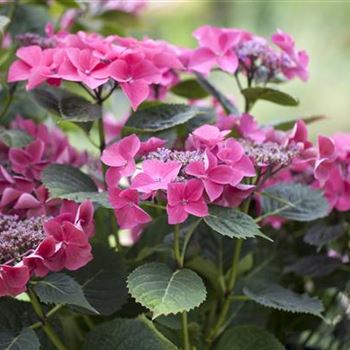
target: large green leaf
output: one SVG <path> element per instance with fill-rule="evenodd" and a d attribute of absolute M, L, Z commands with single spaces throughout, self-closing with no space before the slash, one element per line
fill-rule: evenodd
<path fill-rule="evenodd" d="M 249 102 L 253 104 L 258 100 L 263 100 L 286 106 L 297 106 L 299 103 L 299 101 L 293 97 L 281 91 L 269 88 L 261 87 L 251 87 L 242 90 L 242 93 Z"/>
<path fill-rule="evenodd" d="M 119 310 L 121 306 L 125 303 L 127 298 L 126 277 L 126 270 L 124 262 L 121 256 L 110 248 L 101 244 L 94 244 L 93 249 L 93 253 L 94 259 L 87 265 L 77 271 L 68 273 L 81 285 L 85 296 L 89 303 L 102 315 L 110 315 Z"/>
<path fill-rule="evenodd" d="M 250 216 L 237 209 L 227 208 L 216 206 L 211 206 L 209 211 L 209 215 L 203 220 L 215 231 L 225 236 L 242 239 L 251 238 L 257 236 L 261 236 L 265 237 L 259 229 L 259 227 Z"/>
<path fill-rule="evenodd" d="M 97 192 L 97 187 L 93 181 L 89 176 L 82 172 L 78 169 L 68 165 L 56 164 L 52 164 L 47 166 L 44 170 L 42 174 L 42 180 L 43 184 L 47 187 L 50 193 L 51 197 L 60 197 L 64 198 L 66 194 L 67 195 L 71 196 L 75 193 L 84 192 Z"/>
<path fill-rule="evenodd" d="M 196 79 L 189 79 L 180 82 L 173 87 L 172 86 L 171 92 L 179 96 L 184 97 L 190 99 L 201 99 L 207 97 L 209 94 L 198 82 Z"/>
<path fill-rule="evenodd" d="M 187 311 L 199 306 L 206 299 L 206 290 L 202 280 L 196 273 L 188 269 L 180 269 L 173 272 L 167 265 L 160 263 L 149 263 L 139 267 L 130 274 L 128 278 L 128 288 L 131 295 L 141 304 L 149 309 L 153 312 L 153 319 L 161 315 L 175 314 L 180 312 Z"/>
<path fill-rule="evenodd" d="M 243 288 L 244 294 L 259 304 L 276 309 L 296 313 L 302 313 L 311 314 L 320 317 L 324 309 L 321 301 L 316 297 L 311 297 L 305 294 L 301 295 L 294 292 L 281 286 L 273 284 L 268 285 L 256 285 Z"/>
<path fill-rule="evenodd" d="M 14 148 L 21 148 L 26 146 L 33 141 L 33 139 L 30 135 L 26 133 L 21 130 L 17 129 L 5 130 L 7 129 L 0 129 L 0 139 L 3 143 L 9 147 Z"/>
<path fill-rule="evenodd" d="M 111 321 L 102 324 L 94 328 L 88 335 L 84 343 L 83 350 L 89 350 L 95 349 L 104 350 L 135 350 L 139 349 L 146 350 L 175 350 L 178 348 L 161 334 L 152 323 L 146 317 L 142 316 L 137 319 L 123 319 L 117 318 Z"/>
<path fill-rule="evenodd" d="M 18 333 L 8 330 L 0 330 L 0 350 L 39 350 L 40 346 L 40 343 L 38 338 L 33 330 L 29 328 L 25 328 Z"/>
<path fill-rule="evenodd" d="M 238 116 L 239 112 L 235 105 L 223 94 L 205 78 L 200 74 L 196 73 L 197 78 L 201 86 L 220 103 L 223 108 L 227 114 L 234 114 Z"/>
<path fill-rule="evenodd" d="M 274 214 L 278 211 L 278 215 L 291 220 L 300 221 L 312 221 L 325 216 L 329 213 L 329 206 L 322 192 L 311 187 L 293 183 L 281 183 L 270 187 L 265 190 L 262 202 L 263 208 L 265 214 L 269 213 Z M 290 203 L 289 207 L 281 211 L 280 210 L 287 206 L 285 203 Z"/>
<path fill-rule="evenodd" d="M 254 326 L 238 326 L 229 329 L 224 333 L 219 342 L 215 350 L 285 350 L 284 346 L 271 334 L 265 330 Z"/>
<path fill-rule="evenodd" d="M 35 283 L 34 289 L 39 298 L 43 303 L 50 304 L 60 304 L 71 305 L 81 307 L 92 312 L 97 313 L 97 312 L 90 304 L 86 298 L 83 291 L 81 286 L 71 277 L 62 273 L 54 273 L 49 275 L 45 278 Z"/>
<path fill-rule="evenodd" d="M 185 123 L 194 118 L 202 113 L 199 108 L 182 104 L 162 104 L 155 106 L 139 110 L 132 114 L 125 126 L 125 130 L 129 132 L 138 132 L 142 133 L 157 132 L 171 128 Z"/>
<path fill-rule="evenodd" d="M 350 226 L 344 222 L 331 225 L 324 223 L 321 221 L 319 222 L 313 223 L 311 227 L 307 231 L 303 238 L 304 242 L 317 247 L 321 247 L 327 244 L 336 240 L 344 235 Z"/>

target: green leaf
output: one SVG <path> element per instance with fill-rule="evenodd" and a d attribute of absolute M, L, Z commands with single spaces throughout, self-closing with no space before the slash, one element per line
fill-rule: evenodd
<path fill-rule="evenodd" d="M 294 292 L 281 286 L 273 284 L 265 286 L 261 285 L 246 287 L 243 290 L 244 294 L 256 302 L 267 307 L 294 313 L 300 313 L 311 314 L 322 318 L 321 314 L 324 310 L 322 303 L 317 297 L 311 297 L 305 294 L 301 295 Z"/>
<path fill-rule="evenodd" d="M 65 90 L 59 88 L 55 88 L 45 85 L 43 85 L 35 89 L 30 92 L 35 101 L 42 107 L 50 112 L 55 114 L 61 116 L 59 107 L 61 99 L 65 96 L 71 96 L 72 94 Z"/>
<path fill-rule="evenodd" d="M 66 8 L 80 8 L 79 4 L 74 0 L 56 0 L 56 2 L 57 2 L 61 5 Z"/>
<path fill-rule="evenodd" d="M 0 350 L 40 350 L 40 343 L 38 338 L 33 330 L 29 328 L 25 328 L 17 334 L 13 331 L 7 330 L 0 330 Z"/>
<path fill-rule="evenodd" d="M 253 104 L 258 100 L 263 100 L 275 103 L 276 104 L 287 106 L 296 106 L 300 103 L 295 98 L 281 91 L 269 88 L 259 87 L 251 87 L 242 90 L 242 93 L 249 102 Z"/>
<path fill-rule="evenodd" d="M 7 129 L 0 129 L 0 139 L 3 143 L 9 147 L 14 148 L 19 148 L 27 146 L 27 145 L 33 141 L 33 139 L 30 135 L 26 133 L 21 130 L 17 129 L 5 130 Z"/>
<path fill-rule="evenodd" d="M 68 193 L 60 195 L 59 197 L 62 198 L 74 201 L 78 203 L 80 203 L 86 200 L 90 200 L 95 203 L 103 207 L 110 209 L 112 208 L 110 203 L 109 202 L 108 197 L 108 193 L 106 192 L 75 192 L 73 193 Z"/>
<path fill-rule="evenodd" d="M 265 330 L 254 326 L 238 326 L 229 329 L 224 333 L 219 342 L 216 350 L 285 350 L 284 346 L 271 334 Z"/>
<path fill-rule="evenodd" d="M 174 272 L 166 265 L 161 263 L 149 263 L 139 267 L 130 274 L 128 278 L 128 288 L 131 295 L 141 304 L 149 309 L 153 312 L 153 319 L 161 315 L 175 314 L 180 312 L 187 311 L 199 306 L 206 299 L 206 290 L 202 280 L 196 273 L 188 269 L 181 269 Z"/>
<path fill-rule="evenodd" d="M 126 302 L 128 296 L 126 284 L 126 268 L 123 260 L 120 254 L 115 252 L 110 248 L 101 244 L 94 244 L 93 249 L 93 253 L 94 259 L 87 265 L 77 271 L 69 272 L 69 275 L 73 277 L 81 285 L 85 296 L 89 303 L 102 315 L 110 315 L 119 310 L 122 305 Z"/>
<path fill-rule="evenodd" d="M 102 118 L 102 108 L 100 105 L 91 103 L 82 97 L 78 96 L 73 96 L 69 97 L 63 97 L 60 102 L 59 107 L 62 118 L 67 120 L 79 122 L 87 122 L 94 121 L 98 119 Z"/>
<path fill-rule="evenodd" d="M 78 169 L 68 165 L 52 164 L 47 166 L 44 170 L 42 174 L 42 180 L 43 184 L 47 187 L 50 193 L 51 197 L 58 198 L 70 194 L 84 192 L 96 192 L 97 188 L 95 184 L 91 178 L 87 175 L 82 172 Z"/>
<path fill-rule="evenodd" d="M 171 90 L 171 92 L 179 96 L 190 99 L 201 99 L 206 97 L 210 95 L 209 94 L 196 79 L 189 79 L 180 82 L 174 86 Z"/>
<path fill-rule="evenodd" d="M 231 238 L 235 238 L 242 239 L 251 238 L 257 236 L 266 237 L 259 229 L 259 227 L 250 216 L 237 209 L 227 208 L 216 206 L 211 206 L 209 210 L 209 216 L 204 217 L 204 221 L 215 231 L 222 235 L 227 236 Z"/>
<path fill-rule="evenodd" d="M 338 269 L 342 265 L 340 260 L 330 257 L 323 255 L 309 255 L 311 256 L 298 257 L 296 261 L 292 264 L 288 265 L 284 268 L 284 273 L 288 273 L 292 272 L 299 276 L 307 276 L 315 278 L 329 275 Z"/>
<path fill-rule="evenodd" d="M 178 348 L 161 334 L 154 325 L 154 324 L 145 317 L 143 315 L 137 319 L 122 319 L 118 318 L 95 327 L 88 335 L 84 343 L 83 350 L 99 349 L 100 350 L 135 350 L 139 349 L 146 350 L 175 350 Z"/>
<path fill-rule="evenodd" d="M 275 121 L 269 124 L 269 125 L 274 127 L 274 129 L 285 131 L 292 129 L 295 124 L 298 120 L 302 120 L 307 124 L 313 123 L 322 120 L 326 118 L 326 117 L 322 115 L 317 115 L 319 116 L 315 116 L 301 117 L 284 120 Z"/>
<path fill-rule="evenodd" d="M 39 281 L 35 283 L 34 289 L 39 298 L 43 303 L 52 304 L 63 304 L 76 306 L 81 307 L 94 313 L 98 313 L 90 304 L 86 298 L 84 294 L 81 286 L 71 277 L 62 273 L 54 273 L 49 275 L 44 279 Z"/>
<path fill-rule="evenodd" d="M 6 17 L 7 16 L 0 15 L 0 33 L 3 35 L 5 31 L 6 28 L 10 22 L 10 18 Z"/>
<path fill-rule="evenodd" d="M 327 244 L 336 240 L 341 237 L 345 234 L 349 227 L 348 223 L 343 222 L 338 224 L 328 225 L 322 222 L 317 222 L 312 224 L 312 225 L 306 232 L 303 238 L 304 242 L 305 242 L 313 246 L 319 247 L 319 248 Z"/>
<path fill-rule="evenodd" d="M 126 124 L 125 128 L 127 131 L 144 133 L 151 132 L 156 132 L 168 129 L 185 123 L 203 113 L 197 107 L 189 106 L 182 104 L 163 104 L 156 106 L 139 110 L 131 115 Z"/>
<path fill-rule="evenodd" d="M 201 86 L 221 104 L 227 114 L 233 114 L 237 115 L 240 114 L 238 110 L 234 104 L 204 77 L 200 74 L 196 72 L 196 76 Z"/>
<path fill-rule="evenodd" d="M 262 205 L 265 214 L 278 212 L 279 216 L 292 220 L 299 221 L 312 221 L 325 216 L 329 214 L 329 208 L 328 203 L 324 197 L 323 193 L 319 190 L 314 189 L 308 186 L 292 183 L 281 183 L 267 188 L 264 192 L 265 194 L 262 199 Z M 285 209 L 279 212 L 279 210 L 286 206 L 286 202 L 291 203 L 291 207 Z"/>

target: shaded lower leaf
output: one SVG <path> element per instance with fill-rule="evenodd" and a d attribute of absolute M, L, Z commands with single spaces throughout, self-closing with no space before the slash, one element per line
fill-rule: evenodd
<path fill-rule="evenodd" d="M 16 332 L 8 330 L 0 330 L 0 350 L 39 350 L 40 346 L 39 340 L 36 334 L 31 328 L 25 328 L 16 334 Z"/>
<path fill-rule="evenodd" d="M 288 273 L 292 272 L 299 276 L 307 276 L 316 278 L 326 276 L 330 274 L 339 268 L 342 264 L 338 259 L 330 257 L 323 255 L 312 255 L 298 258 L 296 262 L 285 267 L 284 273 Z"/>
<path fill-rule="evenodd" d="M 215 350 L 284 350 L 285 348 L 274 336 L 265 330 L 254 326 L 238 326 L 229 329 L 224 333 L 219 342 Z"/>
<path fill-rule="evenodd" d="M 244 294 L 259 304 L 276 309 L 296 313 L 302 313 L 311 314 L 322 318 L 321 312 L 325 311 L 321 301 L 316 297 L 311 297 L 305 294 L 301 295 L 294 292 L 279 285 L 271 284 L 272 285 L 263 286 L 245 287 L 243 290 Z"/>
<path fill-rule="evenodd" d="M 262 205 L 265 214 L 278 212 L 279 216 L 292 220 L 299 221 L 312 221 L 325 216 L 329 213 L 329 206 L 323 194 L 320 190 L 314 189 L 309 186 L 292 183 L 281 183 L 267 188 L 263 193 L 265 194 L 262 199 Z M 291 203 L 290 207 L 282 210 L 286 205 L 285 203 Z"/>
<path fill-rule="evenodd" d="M 209 211 L 209 215 L 204 218 L 204 221 L 215 231 L 225 236 L 242 239 L 251 238 L 257 236 L 261 236 L 265 237 L 259 229 L 259 227 L 250 216 L 237 209 L 227 208 L 216 206 L 211 206 Z"/>
<path fill-rule="evenodd" d="M 90 304 L 86 298 L 84 294 L 81 286 L 71 277 L 62 273 L 54 273 L 49 275 L 44 279 L 39 281 L 35 284 L 34 289 L 39 298 L 43 303 L 58 304 L 63 304 L 76 306 L 81 307 L 94 313 L 98 313 Z"/>
<path fill-rule="evenodd" d="M 321 222 L 315 222 L 307 231 L 303 238 L 304 242 L 317 247 L 321 247 L 327 244 L 336 240 L 344 235 L 346 231 L 349 227 L 347 223 L 343 222 L 338 224 L 331 225 Z"/>
<path fill-rule="evenodd" d="M 119 310 L 121 306 L 127 301 L 126 274 L 126 270 L 124 262 L 120 254 L 115 252 L 110 248 L 101 244 L 94 244 L 92 254 L 93 252 L 94 259 L 87 265 L 77 271 L 68 273 L 81 285 L 85 296 L 89 303 L 102 315 L 110 315 Z"/>
<path fill-rule="evenodd" d="M 149 263 L 139 267 L 130 274 L 128 278 L 128 288 L 131 295 L 141 304 L 149 309 L 153 312 L 153 318 L 162 315 L 175 314 L 180 312 L 187 311 L 199 306 L 206 299 L 206 290 L 202 280 L 194 271 L 187 269 L 183 269 L 172 271 L 167 265 L 160 263 Z"/>
<path fill-rule="evenodd" d="M 135 350 L 139 349 L 146 350 L 175 350 L 178 348 L 161 334 L 150 320 L 143 316 L 136 319 L 122 319 L 118 318 L 95 327 L 88 335 L 84 343 L 83 350 L 99 349 L 100 350 Z"/>

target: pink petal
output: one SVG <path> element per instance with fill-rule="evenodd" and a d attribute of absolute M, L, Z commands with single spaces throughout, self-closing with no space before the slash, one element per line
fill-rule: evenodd
<path fill-rule="evenodd" d="M 188 217 L 188 213 L 185 211 L 184 206 L 180 205 L 172 206 L 168 205 L 167 207 L 168 221 L 169 224 L 178 224 L 184 222 Z"/>
<path fill-rule="evenodd" d="M 210 49 L 206 48 L 200 48 L 196 50 L 195 50 L 190 59 L 188 66 L 188 68 L 199 72 L 205 75 L 208 75 L 211 70 L 216 63 L 216 56 Z"/>
<path fill-rule="evenodd" d="M 39 208 L 41 205 L 40 201 L 38 201 L 35 197 L 28 193 L 23 193 L 18 199 L 15 206 L 13 207 L 16 209 L 26 209 Z"/>
<path fill-rule="evenodd" d="M 209 180 L 204 180 L 203 182 L 206 192 L 208 195 L 211 202 L 212 202 L 215 200 L 222 194 L 224 186 L 220 184 L 215 183 Z"/>
<path fill-rule="evenodd" d="M 195 202 L 191 202 L 187 205 L 185 207 L 186 212 L 193 215 L 200 217 L 204 217 L 208 215 L 208 208 L 203 198 L 201 198 L 201 199 Z"/>
<path fill-rule="evenodd" d="M 123 91 L 125 93 L 129 100 L 134 111 L 135 110 L 136 110 L 139 105 L 148 98 L 149 94 L 149 87 L 147 83 L 145 81 L 141 80 L 136 80 L 138 81 L 132 81 L 128 83 L 122 83 L 120 84 Z"/>
<path fill-rule="evenodd" d="M 42 56 L 42 49 L 38 46 L 25 46 L 27 47 L 22 47 L 17 50 L 16 54 L 19 58 L 30 66 L 33 67 L 40 65 Z"/>
<path fill-rule="evenodd" d="M 225 54 L 225 55 L 217 57 L 217 63 L 218 65 L 222 70 L 232 74 L 235 73 L 238 67 L 238 59 L 236 55 L 233 51 L 230 51 Z"/>
<path fill-rule="evenodd" d="M 109 65 L 109 72 L 111 77 L 115 80 L 119 82 L 124 82 L 128 81 L 131 77 L 128 64 L 123 60 L 119 59 L 116 60 Z"/>
<path fill-rule="evenodd" d="M 201 181 L 200 180 L 192 179 L 186 183 L 184 198 L 185 199 L 189 201 L 195 201 L 199 200 L 202 196 L 204 188 L 204 187 Z"/>
<path fill-rule="evenodd" d="M 30 74 L 30 67 L 25 63 L 23 61 L 17 60 L 10 66 L 8 76 L 8 82 L 12 82 L 24 80 L 27 80 Z"/>

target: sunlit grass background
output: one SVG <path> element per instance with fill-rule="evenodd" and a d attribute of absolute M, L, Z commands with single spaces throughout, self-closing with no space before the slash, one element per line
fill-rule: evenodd
<path fill-rule="evenodd" d="M 324 1 L 208 1 L 201 0 L 193 1 L 188 0 L 158 1 L 152 0 L 146 10 L 141 13 L 141 28 L 137 29 L 137 34 L 143 33 L 151 37 L 168 40 L 172 43 L 187 47 L 194 47 L 196 43 L 191 34 L 196 27 L 205 24 L 238 27 L 253 31 L 260 35 L 269 36 L 278 28 L 283 30 L 293 35 L 299 48 L 306 49 L 310 56 L 310 80 L 306 83 L 296 80 L 280 87 L 300 100 L 300 107 L 281 107 L 265 102 L 261 102 L 251 111 L 262 122 L 299 116 L 320 115 L 325 115 L 327 119 L 311 126 L 311 132 L 313 136 L 320 133 L 330 135 L 337 131 L 350 131 L 350 2 Z M 211 77 L 229 94 L 238 96 L 234 80 L 221 73 L 217 73 Z"/>

